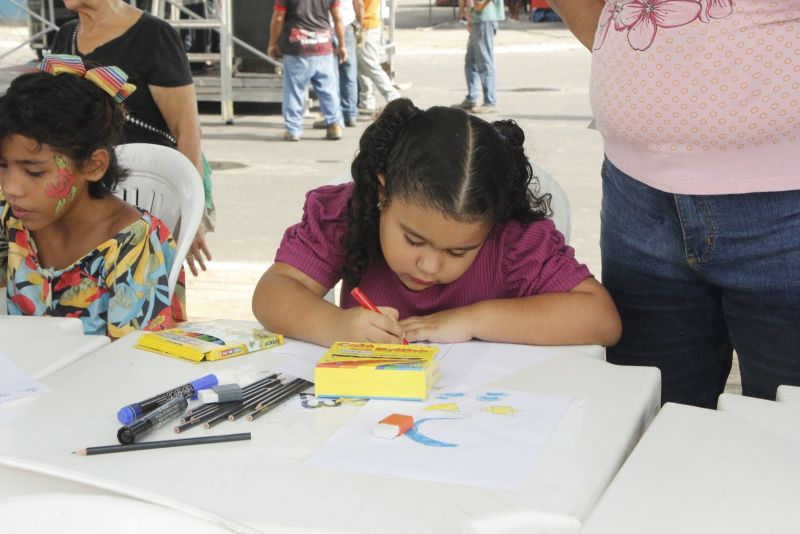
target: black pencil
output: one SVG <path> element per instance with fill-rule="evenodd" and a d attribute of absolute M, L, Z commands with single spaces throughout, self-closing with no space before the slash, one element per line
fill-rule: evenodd
<path fill-rule="evenodd" d="M 73 451 L 73 454 L 86 456 L 92 455 L 151 449 L 193 445 L 234 441 L 247 440 L 251 440 L 251 433 L 243 433 L 178 439 L 136 443 L 123 445 L 115 445 L 90 447 Z"/>
<path fill-rule="evenodd" d="M 252 421 L 263 415 L 282 402 L 312 385 L 311 383 L 301 379 L 297 379 L 290 384 L 283 394 L 271 400 L 266 404 L 249 413 L 246 417 L 248 421 Z"/>

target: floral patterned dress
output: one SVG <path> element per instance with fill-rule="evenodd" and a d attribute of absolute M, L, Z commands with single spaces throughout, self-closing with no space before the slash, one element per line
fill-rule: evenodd
<path fill-rule="evenodd" d="M 56 269 L 42 267 L 39 262 L 36 244 L 22 222 L 14 217 L 0 191 L 0 277 L 7 282 L 8 313 L 14 315 L 77 317 L 83 322 L 84 332 L 118 338 L 137 329 L 154 330 L 170 327 L 177 321 L 185 321 L 185 295 L 184 276 L 182 271 L 170 304 L 168 294 L 168 276 L 175 259 L 176 244 L 169 230 L 160 220 L 146 212 L 137 220 L 66 268 Z"/>

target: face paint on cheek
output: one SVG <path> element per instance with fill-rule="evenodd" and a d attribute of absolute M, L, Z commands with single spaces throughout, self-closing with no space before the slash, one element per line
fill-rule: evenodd
<path fill-rule="evenodd" d="M 53 181 L 47 184 L 45 190 L 45 194 L 49 197 L 58 199 L 55 210 L 56 214 L 60 212 L 63 208 L 73 200 L 76 193 L 76 188 L 74 185 L 75 177 L 68 169 L 66 160 L 61 154 L 56 154 L 54 158 L 57 168 L 57 173 Z"/>

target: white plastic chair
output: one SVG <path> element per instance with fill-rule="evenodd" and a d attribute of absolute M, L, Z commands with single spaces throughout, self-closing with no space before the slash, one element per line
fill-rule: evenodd
<path fill-rule="evenodd" d="M 557 181 L 553 178 L 551 174 L 532 161 L 530 161 L 533 170 L 534 176 L 538 178 L 539 184 L 539 190 L 537 194 L 549 193 L 551 196 L 550 206 L 552 211 L 551 219 L 554 223 L 556 227 L 565 237 L 565 243 L 569 244 L 571 231 L 571 207 L 566 194 Z"/>
<path fill-rule="evenodd" d="M 140 143 L 119 145 L 116 150 L 120 164 L 131 172 L 128 178 L 120 183 L 115 193 L 119 197 L 131 204 L 148 211 L 161 220 L 172 232 L 177 242 L 175 261 L 169 274 L 168 281 L 169 296 L 171 300 L 182 265 L 201 222 L 204 208 L 204 190 L 201 177 L 191 161 L 178 151 L 164 146 Z"/>

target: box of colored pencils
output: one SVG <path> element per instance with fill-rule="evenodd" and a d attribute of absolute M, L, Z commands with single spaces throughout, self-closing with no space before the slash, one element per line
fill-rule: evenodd
<path fill-rule="evenodd" d="M 346 397 L 414 400 L 424 400 L 428 392 L 439 378 L 438 346 L 336 342 L 323 356 L 315 367 L 315 394 L 321 397 Z"/>
<path fill-rule="evenodd" d="M 205 322 L 190 322 L 182 323 L 176 328 L 146 333 L 139 338 L 136 347 L 142 349 L 173 357 L 182 358 L 198 362 L 205 360 L 210 361 L 224 359 L 278 346 L 283 343 L 283 336 L 263 329 L 257 322 L 217 320 Z"/>

